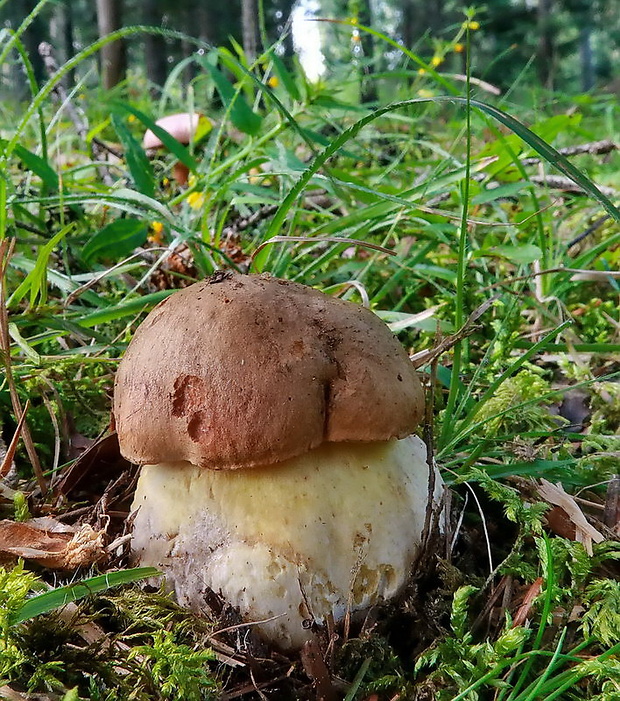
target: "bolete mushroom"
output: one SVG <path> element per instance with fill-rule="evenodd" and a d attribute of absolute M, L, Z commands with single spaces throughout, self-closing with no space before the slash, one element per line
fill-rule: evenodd
<path fill-rule="evenodd" d="M 282 649 L 299 648 L 310 635 L 307 621 L 339 620 L 398 594 L 405 584 L 418 551 L 429 500 L 429 474 L 424 443 L 413 433 L 422 415 L 423 393 L 407 353 L 383 322 L 370 310 L 302 285 L 261 275 L 242 275 L 225 272 L 173 294 L 154 309 L 138 329 L 118 369 L 115 386 L 114 411 L 122 454 L 142 466 L 134 501 L 135 514 L 132 547 L 135 563 L 162 568 L 180 603 L 197 610 L 205 609 L 205 591 L 218 592 L 265 636 Z M 437 474 L 435 500 L 442 482 Z"/>
<path fill-rule="evenodd" d="M 155 121 L 156 126 L 160 127 L 168 133 L 182 145 L 187 145 L 194 141 L 199 139 L 211 130 L 212 124 L 205 116 L 198 113 L 185 113 L 172 114 Z M 145 132 L 142 145 L 146 152 L 153 152 L 165 147 L 164 142 L 150 129 Z M 173 177 L 180 186 L 186 185 L 189 177 L 189 169 L 184 163 L 177 161 L 173 167 Z"/>

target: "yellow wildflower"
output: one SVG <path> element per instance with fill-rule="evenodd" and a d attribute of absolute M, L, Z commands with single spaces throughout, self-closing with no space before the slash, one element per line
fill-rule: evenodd
<path fill-rule="evenodd" d="M 273 180 L 271 178 L 267 177 L 265 172 L 262 168 L 258 167 L 254 167 L 249 170 L 248 175 L 248 182 L 252 185 L 267 187 L 271 186 L 273 184 Z"/>
<path fill-rule="evenodd" d="M 152 221 L 150 224 L 151 234 L 147 238 L 148 241 L 157 245 L 161 245 L 163 241 L 163 236 L 164 226 L 162 222 L 158 221 Z"/>
<path fill-rule="evenodd" d="M 465 45 L 462 43 L 456 43 L 453 48 L 454 52 L 459 53 L 463 53 L 465 49 Z"/>
<path fill-rule="evenodd" d="M 262 183 L 262 179 L 261 175 L 262 171 L 260 168 L 254 167 L 249 170 L 248 175 L 248 182 L 252 185 L 259 185 Z"/>
<path fill-rule="evenodd" d="M 432 57 L 431 62 L 431 66 L 433 67 L 437 67 L 444 61 L 443 57 L 436 55 Z"/>
<path fill-rule="evenodd" d="M 467 29 L 474 31 L 478 30 L 480 27 L 480 23 L 477 21 L 469 21 L 466 26 Z"/>
<path fill-rule="evenodd" d="M 427 71 L 426 70 L 425 68 L 419 68 L 417 72 L 420 75 L 425 75 Z"/>
<path fill-rule="evenodd" d="M 272 76 L 268 79 L 267 84 L 268 86 L 273 89 L 277 88 L 279 85 L 279 80 L 277 76 Z"/>
<path fill-rule="evenodd" d="M 203 193 L 199 192 L 191 192 L 187 197 L 187 201 L 189 205 L 192 209 L 197 210 L 201 208 L 204 204 L 205 198 Z"/>

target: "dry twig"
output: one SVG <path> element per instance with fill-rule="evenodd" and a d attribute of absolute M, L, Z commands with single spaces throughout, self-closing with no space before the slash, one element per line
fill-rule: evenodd
<path fill-rule="evenodd" d="M 5 369 L 6 381 L 8 386 L 14 413 L 19 423 L 23 413 L 13 374 L 11 361 L 8 313 L 6 305 L 6 274 L 9 262 L 13 252 L 15 243 L 14 239 L 4 239 L 0 244 L 0 351 Z M 22 436 L 39 488 L 44 495 L 47 491 L 47 486 L 42 469 L 27 422 L 23 421 Z"/>

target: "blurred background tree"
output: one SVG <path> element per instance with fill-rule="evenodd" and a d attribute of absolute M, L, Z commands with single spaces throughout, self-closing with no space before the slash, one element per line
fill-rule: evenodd
<path fill-rule="evenodd" d="M 367 22 L 428 60 L 436 53 L 437 46 L 450 39 L 461 21 L 463 6 L 453 0 L 437 0 L 434 4 L 421 0 L 297 0 L 218 0 L 96 0 L 48 0 L 22 35 L 38 81 L 44 80 L 44 67 L 37 50 L 40 41 L 50 41 L 60 64 L 97 38 L 123 25 L 142 24 L 176 30 L 214 45 L 243 46 L 249 61 L 264 47 L 279 40 L 283 56 L 292 54 L 290 15 L 294 6 L 313 12 L 316 16 L 339 19 L 356 17 L 362 25 Z M 519 82 L 575 94 L 600 86 L 614 88 L 620 80 L 620 15 L 617 11 L 617 0 L 490 0 L 477 11 L 482 30 L 476 35 L 471 57 L 474 74 L 504 90 Z M 155 93 L 164 83 L 172 67 L 184 58 L 191 58 L 198 48 L 191 42 L 174 41 L 157 34 L 146 34 L 142 37 L 108 44 L 100 53 L 99 68 L 102 86 L 109 88 L 124 80 L 125 70 L 145 76 Z M 363 32 L 356 36 L 349 27 L 321 24 L 324 52 L 329 60 L 354 63 L 365 75 L 394 68 L 399 59 L 397 53 Z M 0 27 L 13 32 L 36 7 L 35 0 L 12 0 L 0 6 Z M 23 72 L 16 60 L 3 66 L 2 92 L 18 99 L 24 96 Z M 374 81 L 361 81 L 361 98 L 367 101 L 377 98 Z M 187 84 L 196 73 L 196 65 L 190 61 L 181 78 Z M 462 69 L 462 57 L 456 57 L 453 68 Z"/>

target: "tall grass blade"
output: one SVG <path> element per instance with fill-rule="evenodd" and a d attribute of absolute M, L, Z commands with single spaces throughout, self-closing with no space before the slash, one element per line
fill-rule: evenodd
<path fill-rule="evenodd" d="M 58 609 L 69 603 L 116 586 L 131 583 L 147 578 L 161 575 L 160 571 L 152 567 L 144 567 L 109 573 L 90 578 L 77 583 L 54 589 L 30 599 L 19 609 L 14 613 L 10 620 L 10 625 L 17 625 L 38 616 Z"/>

